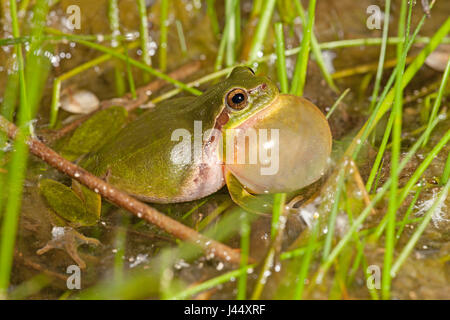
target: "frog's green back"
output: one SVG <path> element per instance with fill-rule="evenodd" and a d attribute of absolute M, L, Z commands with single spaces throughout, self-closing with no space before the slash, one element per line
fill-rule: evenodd
<path fill-rule="evenodd" d="M 181 141 L 172 141 L 171 136 L 176 129 L 185 129 L 193 134 L 195 120 L 213 119 L 209 121 L 202 120 L 203 130 L 210 128 L 214 125 L 214 116 L 205 116 L 204 112 L 214 112 L 213 108 L 200 104 L 196 98 L 187 97 L 169 100 L 146 112 L 123 128 L 119 134 L 98 151 L 88 156 L 81 164 L 85 168 L 98 176 L 103 177 L 111 184 L 131 194 L 150 201 L 159 202 L 171 202 L 181 195 L 183 187 L 195 172 L 192 161 L 185 164 L 174 164 L 171 160 L 172 149 Z"/>

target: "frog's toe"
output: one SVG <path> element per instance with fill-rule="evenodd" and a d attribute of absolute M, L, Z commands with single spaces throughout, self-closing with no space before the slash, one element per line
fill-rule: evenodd
<path fill-rule="evenodd" d="M 87 244 L 97 246 L 101 246 L 102 244 L 98 239 L 84 236 L 84 235 L 73 230 L 75 234 L 74 235 L 78 241 L 79 245 L 83 244 Z"/>
<path fill-rule="evenodd" d="M 86 264 L 83 259 L 79 256 L 78 247 L 83 244 L 88 244 L 98 246 L 102 245 L 100 241 L 94 238 L 90 238 L 83 235 L 78 232 L 72 228 L 68 227 L 54 227 L 52 231 L 52 239 L 43 247 L 36 252 L 39 256 L 53 249 L 61 249 L 67 252 L 71 258 L 75 261 L 78 266 L 83 269 L 86 268 Z"/>

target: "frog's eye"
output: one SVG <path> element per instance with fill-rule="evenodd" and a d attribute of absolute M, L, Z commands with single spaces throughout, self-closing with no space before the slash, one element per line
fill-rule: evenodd
<path fill-rule="evenodd" d="M 235 110 L 240 110 L 244 109 L 247 105 L 248 101 L 248 96 L 246 91 L 242 89 L 238 88 L 232 90 L 227 94 L 226 99 L 227 106 Z"/>

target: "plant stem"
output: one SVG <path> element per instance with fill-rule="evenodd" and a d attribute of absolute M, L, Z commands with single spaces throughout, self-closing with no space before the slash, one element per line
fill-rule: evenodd
<path fill-rule="evenodd" d="M 337 214 L 339 209 L 340 197 L 343 189 L 345 172 L 345 166 L 342 166 L 339 172 L 337 183 L 337 187 L 335 193 L 332 207 L 331 212 L 329 217 L 328 228 L 325 240 L 323 252 L 322 256 L 322 260 L 325 261 L 328 256 L 330 252 L 334 235 L 335 225 Z"/>
<path fill-rule="evenodd" d="M 313 227 L 304 255 L 303 254 L 301 265 L 297 282 L 295 288 L 293 299 L 298 300 L 303 299 L 303 292 L 305 287 L 305 283 L 308 273 L 312 257 L 314 252 L 314 248 L 316 244 L 319 231 L 319 223 L 320 222 L 316 221 Z"/>
<path fill-rule="evenodd" d="M 181 82 L 177 80 L 171 78 L 165 74 L 150 67 L 144 64 L 143 63 L 132 58 L 129 59 L 130 64 L 143 70 L 155 76 L 175 85 L 184 90 L 191 93 L 191 94 L 198 95 L 202 94 L 202 92 L 196 89 L 192 88 Z M 76 41 L 84 45 L 111 55 L 112 56 L 124 61 L 128 60 L 126 56 L 112 49 L 99 44 L 83 40 L 78 40 Z"/>
<path fill-rule="evenodd" d="M 302 97 L 306 78 L 307 68 L 309 57 L 311 36 L 314 23 L 315 14 L 316 0 L 309 0 L 308 14 L 307 25 L 303 27 L 303 37 L 300 50 L 298 55 L 291 86 L 291 93 Z"/>
<path fill-rule="evenodd" d="M 0 255 L 0 298 L 6 297 L 7 291 L 9 284 L 18 223 L 18 217 L 21 206 L 22 194 L 25 177 L 25 173 L 28 156 L 28 147 L 26 143 L 27 136 L 30 132 L 31 111 L 28 103 L 27 96 L 22 48 L 21 44 L 17 44 L 15 47 L 19 78 L 20 103 L 18 113 L 18 123 L 21 129 L 17 139 L 14 144 L 14 151 L 11 158 L 8 171 L 8 189 L 6 206 L 1 228 Z M 16 0 L 10 0 L 10 12 L 12 21 L 13 37 L 20 37 L 16 3 Z"/>
<path fill-rule="evenodd" d="M 168 28 L 168 18 L 169 4 L 169 0 L 161 0 L 160 17 L 160 40 L 159 63 L 159 69 L 163 72 L 165 72 L 167 67 L 167 50 L 168 42 L 167 44 Z"/>
<path fill-rule="evenodd" d="M 219 37 L 220 33 L 219 24 L 217 17 L 215 6 L 215 0 L 207 0 L 206 3 L 207 9 L 207 13 L 209 17 L 213 31 L 216 37 Z"/>
<path fill-rule="evenodd" d="M 241 217 L 241 257 L 240 268 L 246 270 L 247 270 L 249 254 L 250 244 L 250 234 L 251 230 L 250 226 L 250 222 L 248 218 L 248 213 L 242 210 Z M 239 276 L 238 283 L 238 287 L 237 300 L 246 300 L 247 282 L 247 273 L 243 273 Z"/>
<path fill-rule="evenodd" d="M 391 0 L 386 0 L 385 5 L 383 25 L 383 29 L 382 42 L 380 50 L 380 54 L 378 63 L 378 67 L 376 75 L 374 88 L 371 99 L 370 111 L 372 111 L 376 103 L 381 82 L 382 77 L 385 58 L 387 43 L 388 34 L 389 26 L 390 12 Z"/>
<path fill-rule="evenodd" d="M 120 28 L 119 15 L 118 0 L 109 0 L 108 13 L 110 24 L 110 28 L 112 32 L 112 37 L 111 46 L 114 48 L 120 47 L 120 41 L 118 37 L 120 36 Z M 121 97 L 126 91 L 124 78 L 122 74 L 122 64 L 116 60 L 114 70 L 115 76 L 116 90 L 116 94 Z"/>
<path fill-rule="evenodd" d="M 370 192 L 374 181 L 381 164 L 391 132 L 394 121 L 394 115 L 391 111 L 388 122 L 386 126 L 382 141 L 378 150 L 376 158 L 373 164 L 366 184 L 366 188 L 367 192 Z"/>
<path fill-rule="evenodd" d="M 413 2 L 410 2 L 408 17 L 407 31 L 405 37 L 405 44 L 402 53 L 402 57 L 399 62 L 399 71 L 397 71 L 395 87 L 395 96 L 394 105 L 392 111 L 394 119 L 392 133 L 391 169 L 391 176 L 392 180 L 389 197 L 389 201 L 387 215 L 387 221 L 384 262 L 382 276 L 382 295 L 383 299 L 390 299 L 391 277 L 390 271 L 391 269 L 395 243 L 395 228 L 396 214 L 398 203 L 397 193 L 399 177 L 398 178 L 399 170 L 398 172 L 400 157 L 401 143 L 402 121 L 403 93 L 402 83 L 405 65 L 406 65 L 406 45 L 408 41 Z"/>
<path fill-rule="evenodd" d="M 441 180 L 441 184 L 446 184 L 449 179 L 450 175 L 450 152 L 447 157 L 446 163 L 444 169 Z"/>
<path fill-rule="evenodd" d="M 142 61 L 147 65 L 151 67 L 152 63 L 149 50 L 149 41 L 150 41 L 148 29 L 148 25 L 146 5 L 146 0 L 138 0 L 138 5 L 140 21 L 140 39 L 142 54 Z M 145 84 L 151 80 L 149 76 L 146 72 L 143 77 Z"/>
<path fill-rule="evenodd" d="M 237 32 L 236 27 L 236 8 L 240 2 L 237 0 L 225 0 L 225 8 L 226 24 L 225 28 L 227 28 L 227 32 L 224 32 L 224 36 L 226 36 L 226 66 L 230 66 L 234 64 L 236 60 L 236 51 L 237 41 L 236 36 Z"/>
<path fill-rule="evenodd" d="M 267 0 L 263 2 L 263 6 L 261 10 L 261 15 L 253 37 L 251 47 L 249 52 L 248 61 L 253 61 L 260 57 L 260 52 L 262 51 L 263 43 L 267 36 L 267 32 L 272 16 L 276 1 L 277 0 Z"/>
<path fill-rule="evenodd" d="M 321 72 L 325 80 L 331 89 L 336 92 L 339 92 L 339 90 L 335 84 L 331 75 L 327 68 L 326 68 L 324 59 L 317 39 L 313 30 L 311 36 L 311 48 L 314 56 Z M 296 0 L 294 3 L 296 7 L 301 19 L 304 24 L 306 20 L 305 12 L 302 5 L 300 0 Z"/>
<path fill-rule="evenodd" d="M 283 31 L 283 23 L 279 22 L 275 24 L 276 47 L 277 61 L 277 68 L 278 78 L 280 85 L 281 93 L 288 93 L 288 81 L 286 68 L 285 51 L 285 45 Z"/>
<path fill-rule="evenodd" d="M 347 88 L 339 97 L 335 102 L 326 115 L 326 119 L 329 119 L 335 110 L 339 105 L 341 102 L 350 91 L 350 88 Z"/>

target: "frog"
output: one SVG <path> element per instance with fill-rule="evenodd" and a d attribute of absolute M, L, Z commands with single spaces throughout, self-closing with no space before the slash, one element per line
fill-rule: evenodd
<path fill-rule="evenodd" d="M 327 120 L 320 109 L 307 99 L 289 94 L 281 94 L 275 82 L 263 75 L 256 75 L 252 69 L 246 66 L 237 66 L 226 78 L 212 86 L 199 96 L 173 98 L 160 103 L 131 121 L 126 121 L 126 113 L 106 132 L 95 136 L 102 141 L 95 142 L 88 138 L 90 147 L 85 149 L 77 162 L 83 168 L 130 195 L 146 202 L 159 204 L 182 203 L 204 198 L 220 190 L 226 185 L 232 200 L 246 210 L 256 213 L 271 212 L 272 194 L 279 193 L 293 194 L 321 178 L 326 173 L 332 146 L 332 136 Z M 50 179 L 44 179 L 39 183 L 43 196 L 51 210 L 70 224 L 77 226 L 94 225 L 100 219 L 101 205 L 101 196 L 73 180 L 71 187 Z M 58 245 L 48 243 L 41 255 Z M 76 237 L 85 243 L 94 241 L 86 238 Z M 82 260 L 71 250 L 77 261 Z M 66 152 L 73 158 L 79 156 Z M 120 107 L 116 107 L 116 113 L 121 111 Z M 96 123 L 95 128 L 103 127 Z"/>

